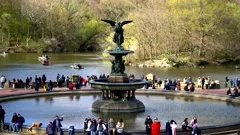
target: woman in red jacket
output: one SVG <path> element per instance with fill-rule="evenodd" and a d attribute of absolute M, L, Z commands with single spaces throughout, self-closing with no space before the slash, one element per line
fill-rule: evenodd
<path fill-rule="evenodd" d="M 160 121 L 158 121 L 158 118 L 154 118 L 154 120 L 152 126 L 152 135 L 160 135 L 160 131 L 161 125 Z"/>

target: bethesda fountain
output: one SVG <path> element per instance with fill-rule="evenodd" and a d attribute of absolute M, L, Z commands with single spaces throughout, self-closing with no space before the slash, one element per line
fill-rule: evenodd
<path fill-rule="evenodd" d="M 103 21 L 110 24 L 114 29 L 115 33 L 113 39 L 114 43 L 116 43 L 116 48 L 112 50 L 108 50 L 108 53 L 113 56 L 114 56 L 114 60 L 111 61 L 112 65 L 111 72 L 108 78 L 100 79 L 96 79 L 90 82 L 92 88 L 101 90 L 102 92 L 102 98 L 98 100 L 95 101 L 92 105 L 92 111 L 95 112 L 140 112 L 145 111 L 145 107 L 143 103 L 135 97 L 135 93 L 136 89 L 142 88 L 142 87 L 149 82 L 145 81 L 144 81 L 140 79 L 129 78 L 127 74 L 125 72 L 124 74 L 125 68 L 125 61 L 122 57 L 135 52 L 129 50 L 125 50 L 122 45 L 124 41 L 123 30 L 123 25 L 133 22 L 131 21 L 125 21 L 116 23 L 115 21 L 107 20 L 101 20 Z"/>

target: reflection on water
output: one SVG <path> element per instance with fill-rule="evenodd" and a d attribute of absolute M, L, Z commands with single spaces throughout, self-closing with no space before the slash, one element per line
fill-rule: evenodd
<path fill-rule="evenodd" d="M 96 118 L 96 119 L 100 117 L 106 121 L 111 117 L 116 121 L 120 118 L 123 118 L 127 129 L 144 129 L 144 121 L 146 116 L 149 115 L 153 118 L 156 117 L 162 122 L 162 128 L 164 128 L 165 122 L 172 119 L 176 120 L 176 122 L 180 124 L 185 117 L 188 117 L 190 120 L 193 116 L 197 116 L 199 121 L 199 126 L 214 125 L 225 123 L 225 124 L 230 123 L 239 122 L 240 120 L 236 119 L 239 115 L 239 109 L 240 105 L 231 103 L 201 98 L 197 98 L 174 96 L 169 96 L 145 95 L 137 95 L 137 98 L 144 103 L 146 108 L 145 112 L 137 113 L 96 113 L 91 111 L 91 106 L 94 101 L 101 98 L 101 95 L 92 95 L 75 95 L 57 96 L 55 97 L 51 96 L 31 98 L 13 101 L 10 101 L 1 103 L 6 111 L 6 122 L 10 122 L 13 112 L 21 113 L 25 117 L 27 126 L 36 121 L 45 123 L 44 127 L 49 121 L 53 120 L 56 115 L 64 115 L 63 127 L 67 128 L 71 125 L 75 125 L 77 129 L 78 128 L 82 128 L 84 119 L 87 118 Z"/>
<path fill-rule="evenodd" d="M 32 77 L 36 75 L 41 76 L 44 74 L 47 76 L 47 80 L 51 79 L 55 82 L 57 73 L 64 74 L 65 76 L 69 76 L 72 74 L 79 74 L 84 77 L 88 75 L 99 75 L 103 73 L 108 74 L 111 72 L 111 64 L 110 60 L 104 60 L 100 59 L 98 55 L 92 54 L 74 54 L 62 53 L 60 54 L 48 54 L 50 58 L 50 66 L 42 66 L 40 62 L 37 59 L 40 54 L 10 54 L 6 57 L 0 57 L 1 64 L 0 65 L 0 73 L 4 74 L 8 79 L 16 78 L 25 80 L 27 76 Z M 192 77 L 196 81 L 199 76 L 210 76 L 211 79 L 219 80 L 222 87 L 224 86 L 225 78 L 227 76 L 232 79 L 236 77 L 240 77 L 240 70 L 234 68 L 234 65 L 227 65 L 225 66 L 208 66 L 203 69 L 197 68 L 146 68 L 130 67 L 126 67 L 125 73 L 130 74 L 134 74 L 138 79 L 142 76 L 150 73 L 154 74 L 162 79 L 166 78 L 175 79 L 182 79 L 185 77 Z M 84 69 L 80 70 L 74 70 L 70 68 L 70 65 L 74 63 L 78 63 L 83 65 Z"/>

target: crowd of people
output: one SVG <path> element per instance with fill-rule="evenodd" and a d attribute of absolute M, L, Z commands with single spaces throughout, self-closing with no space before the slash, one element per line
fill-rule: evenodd
<path fill-rule="evenodd" d="M 57 74 L 55 83 L 51 80 L 50 79 L 47 83 L 47 78 L 45 74 L 41 75 L 43 76 L 39 76 L 35 75 L 34 79 L 31 77 L 26 77 L 26 80 L 24 81 L 21 79 L 17 79 L 13 78 L 12 80 L 8 80 L 3 74 L 1 78 L 0 79 L 1 82 L 0 87 L 3 88 L 7 85 L 7 88 L 22 88 L 31 89 L 35 89 L 35 91 L 39 91 L 40 88 L 44 88 L 45 91 L 52 91 L 54 87 L 63 88 L 63 87 L 68 88 L 72 88 L 73 81 L 69 76 L 65 77 L 64 75 Z M 78 89 L 82 86 L 86 86 L 87 85 L 89 81 L 88 80 L 94 78 L 89 77 L 91 78 L 86 79 L 80 76 L 79 75 L 78 80 L 75 80 L 75 84 L 73 87 L 76 87 L 74 88 Z"/>
<path fill-rule="evenodd" d="M 160 135 L 161 123 L 158 119 L 159 118 L 154 118 L 154 120 L 153 121 L 149 114 L 146 118 L 144 123 L 146 127 L 146 134 L 149 135 Z M 181 127 L 183 131 L 192 131 L 190 132 L 194 135 L 199 135 L 201 131 L 200 130 L 198 127 L 197 122 L 197 117 L 194 116 L 192 120 L 188 124 L 188 118 L 185 118 L 182 123 Z M 166 135 L 176 135 L 177 133 L 177 122 L 174 120 L 169 120 L 171 121 L 167 121 L 165 125 Z"/>
<path fill-rule="evenodd" d="M 94 119 L 96 118 L 86 118 L 84 122 L 83 123 L 83 134 L 86 135 L 123 135 L 125 130 L 124 129 L 124 122 L 122 118 L 119 118 L 117 122 L 115 122 L 112 117 L 108 121 L 104 122 L 102 118 Z M 63 135 L 62 124 L 64 116 L 58 117 L 60 116 L 56 116 L 54 120 L 45 125 L 47 125 L 45 129 L 47 135 L 54 135 L 56 134 Z M 154 120 L 153 121 L 149 114 L 145 119 L 144 124 L 146 127 L 146 131 L 147 135 L 160 135 L 161 123 L 158 119 L 159 118 L 154 118 Z M 20 132 L 22 127 L 25 122 L 25 118 L 20 114 L 14 113 L 8 127 L 8 131 L 16 132 Z M 194 116 L 190 123 L 188 122 L 188 118 L 185 118 L 182 123 L 181 127 L 183 131 L 192 131 L 192 134 L 195 135 L 201 134 L 197 124 L 197 117 Z M 166 122 L 165 126 L 166 134 L 169 135 L 176 135 L 177 123 L 175 120 L 171 120 Z M 0 104 L 0 129 L 3 130 L 4 128 L 4 122 L 6 112 L 5 111 Z M 29 128 L 29 132 L 32 132 L 33 127 L 34 128 L 38 128 L 42 127 L 43 123 L 39 122 L 34 122 Z M 75 130 L 74 126 L 70 126 L 68 130 L 68 135 L 74 135 L 75 131 Z"/>
<path fill-rule="evenodd" d="M 181 80 L 182 79 L 174 79 L 172 80 L 168 78 L 166 78 L 162 80 L 160 78 L 156 78 L 154 75 L 151 79 L 148 79 L 148 77 L 143 75 L 141 78 L 143 80 L 147 81 L 151 80 L 150 83 L 145 85 L 144 88 L 147 89 L 151 86 L 152 89 L 160 89 L 158 88 L 165 90 L 181 90 L 183 87 L 183 90 L 187 91 L 191 91 L 191 92 L 195 91 L 196 86 L 198 89 L 199 90 L 208 89 L 212 89 L 216 88 L 216 82 L 208 76 L 209 77 L 198 77 L 198 78 L 195 83 L 191 77 L 188 77 L 190 78 L 185 77 Z"/>
<path fill-rule="evenodd" d="M 124 123 L 123 119 L 120 118 L 116 123 L 113 119 L 114 118 L 110 118 L 108 122 L 104 122 L 103 119 L 99 118 L 97 120 L 93 118 L 86 118 L 84 122 L 84 127 L 83 132 L 84 130 L 84 135 L 123 135 L 124 133 Z"/>

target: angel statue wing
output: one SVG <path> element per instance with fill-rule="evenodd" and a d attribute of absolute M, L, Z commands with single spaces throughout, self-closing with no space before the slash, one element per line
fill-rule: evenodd
<path fill-rule="evenodd" d="M 110 24 L 112 27 L 115 27 L 116 22 L 111 20 L 108 20 L 102 19 L 100 20 Z"/>
<path fill-rule="evenodd" d="M 132 20 L 130 21 L 124 21 L 121 23 L 121 27 L 122 26 L 126 24 L 133 22 Z"/>

